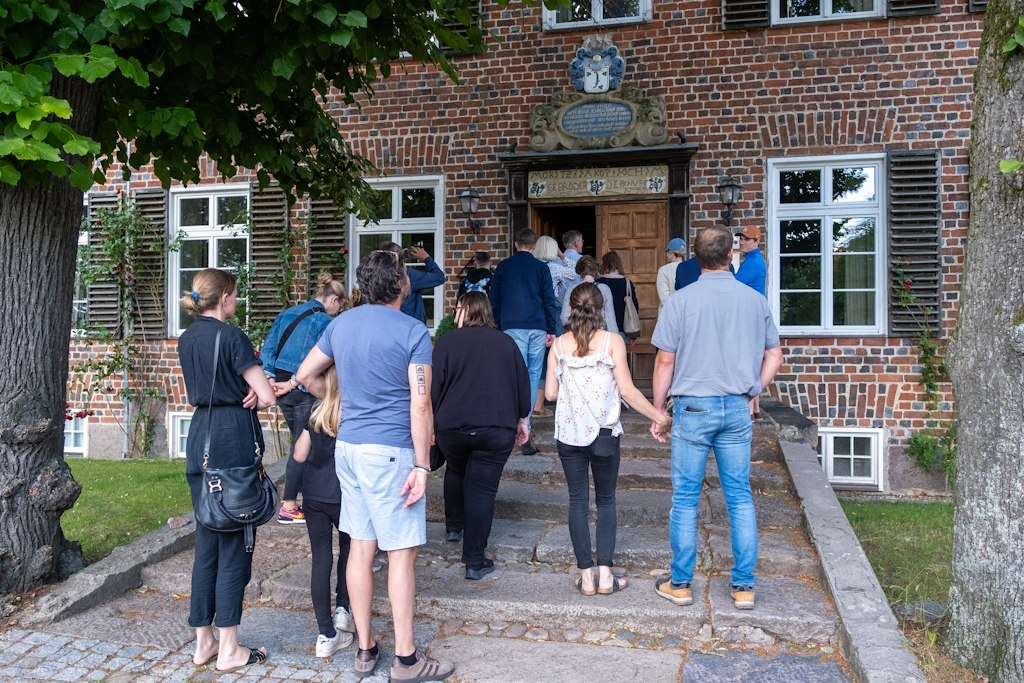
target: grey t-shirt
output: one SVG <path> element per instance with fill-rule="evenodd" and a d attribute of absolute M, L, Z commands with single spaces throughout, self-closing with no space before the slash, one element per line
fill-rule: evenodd
<path fill-rule="evenodd" d="M 733 274 L 728 272 L 702 273 L 697 282 L 672 294 L 666 302 L 657 322 L 651 341 L 659 349 L 676 354 L 670 396 L 695 396 L 758 395 L 762 389 L 759 377 L 764 351 L 780 346 L 780 338 L 764 296 L 736 280 Z"/>
<path fill-rule="evenodd" d="M 432 365 L 432 347 L 429 334 L 423 323 L 392 308 L 383 305 L 365 304 L 343 313 L 333 320 L 317 342 L 317 348 L 334 360 L 341 394 L 342 418 L 337 440 L 355 444 L 374 444 L 412 448 L 410 416 L 410 386 L 407 369 L 414 364 Z"/>

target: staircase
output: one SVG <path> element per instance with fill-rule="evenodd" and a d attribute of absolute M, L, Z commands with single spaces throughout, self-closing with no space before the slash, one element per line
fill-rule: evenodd
<path fill-rule="evenodd" d="M 671 503 L 670 448 L 646 435 L 649 422 L 634 412 L 623 412 L 622 461 L 617 494 L 618 528 L 615 571 L 629 577 L 629 588 L 609 596 L 581 597 L 571 583 L 578 574 L 567 527 L 568 494 L 553 438 L 553 418 L 534 419 L 535 442 L 542 453 L 533 456 L 511 455 L 497 496 L 495 518 L 488 552 L 496 561 L 497 571 L 479 581 L 464 580 L 460 545 L 444 541 L 442 471 L 432 474 L 428 483 L 428 542 L 420 551 L 417 569 L 417 618 L 491 628 L 522 624 L 524 631 L 562 640 L 624 638 L 625 646 L 658 649 L 726 643 L 749 647 L 791 644 L 832 652 L 840 623 L 817 581 L 820 566 L 803 529 L 803 521 L 777 441 L 777 425 L 767 418 L 755 422 L 751 477 L 759 528 L 758 601 L 755 611 L 736 611 L 729 594 L 729 569 L 732 563 L 727 513 L 713 457 L 709 461 L 699 516 L 698 559 L 693 585 L 695 604 L 681 608 L 654 594 L 654 579 L 667 571 L 671 556 L 667 523 Z M 246 593 L 252 605 L 310 611 L 308 541 L 303 527 L 269 524 L 259 530 L 252 579 Z M 192 551 L 144 569 L 143 584 L 176 595 L 188 594 Z M 384 571 L 378 576 L 374 610 L 383 617 L 389 614 Z"/>

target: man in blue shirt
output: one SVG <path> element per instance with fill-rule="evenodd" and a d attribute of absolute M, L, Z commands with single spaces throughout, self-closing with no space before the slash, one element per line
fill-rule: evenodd
<path fill-rule="evenodd" d="M 563 245 L 565 248 L 563 255 L 564 259 L 569 267 L 574 267 L 581 256 L 581 251 L 583 247 L 583 237 L 581 232 L 577 230 L 569 230 L 564 233 L 562 237 Z"/>
<path fill-rule="evenodd" d="M 558 311 L 551 275 L 547 264 L 535 258 L 532 253 L 538 237 L 531 229 L 522 229 L 515 236 L 516 253 L 498 265 L 491 282 L 490 297 L 494 318 L 500 329 L 513 338 L 525 360 L 531 384 L 531 396 L 535 396 L 540 387 L 543 361 L 546 350 L 554 341 Z M 538 452 L 531 439 L 521 447 L 524 454 L 531 455 Z"/>
<path fill-rule="evenodd" d="M 410 281 L 410 290 L 401 304 L 401 312 L 427 324 L 422 292 L 427 291 L 444 284 L 446 278 L 443 272 L 424 248 L 413 246 L 407 249 L 418 261 L 424 264 L 425 270 L 406 268 Z M 389 250 L 401 255 L 402 251 L 401 246 L 393 242 L 385 242 L 380 249 Z"/>
<path fill-rule="evenodd" d="M 759 247 L 761 237 L 760 230 L 753 226 L 748 226 L 738 233 L 740 249 L 743 255 L 742 263 L 736 273 L 737 280 L 749 286 L 764 296 L 766 295 L 766 264 Z"/>

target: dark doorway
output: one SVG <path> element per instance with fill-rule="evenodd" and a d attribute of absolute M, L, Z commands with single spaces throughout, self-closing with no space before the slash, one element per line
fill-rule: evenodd
<path fill-rule="evenodd" d="M 534 221 L 533 228 L 538 236 L 545 235 L 553 237 L 559 243 L 559 248 L 564 249 L 562 242 L 562 236 L 566 231 L 574 229 L 582 232 L 584 243 L 583 254 L 596 257 L 597 244 L 596 213 L 593 205 L 566 206 L 534 206 Z"/>

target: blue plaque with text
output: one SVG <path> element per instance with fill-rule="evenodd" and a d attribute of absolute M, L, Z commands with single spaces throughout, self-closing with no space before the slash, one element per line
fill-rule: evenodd
<path fill-rule="evenodd" d="M 566 110 L 561 118 L 561 128 L 570 135 L 583 138 L 592 137 L 608 137 L 618 134 L 633 124 L 634 119 L 632 109 L 625 104 L 600 101 L 602 102 L 583 102 Z"/>

